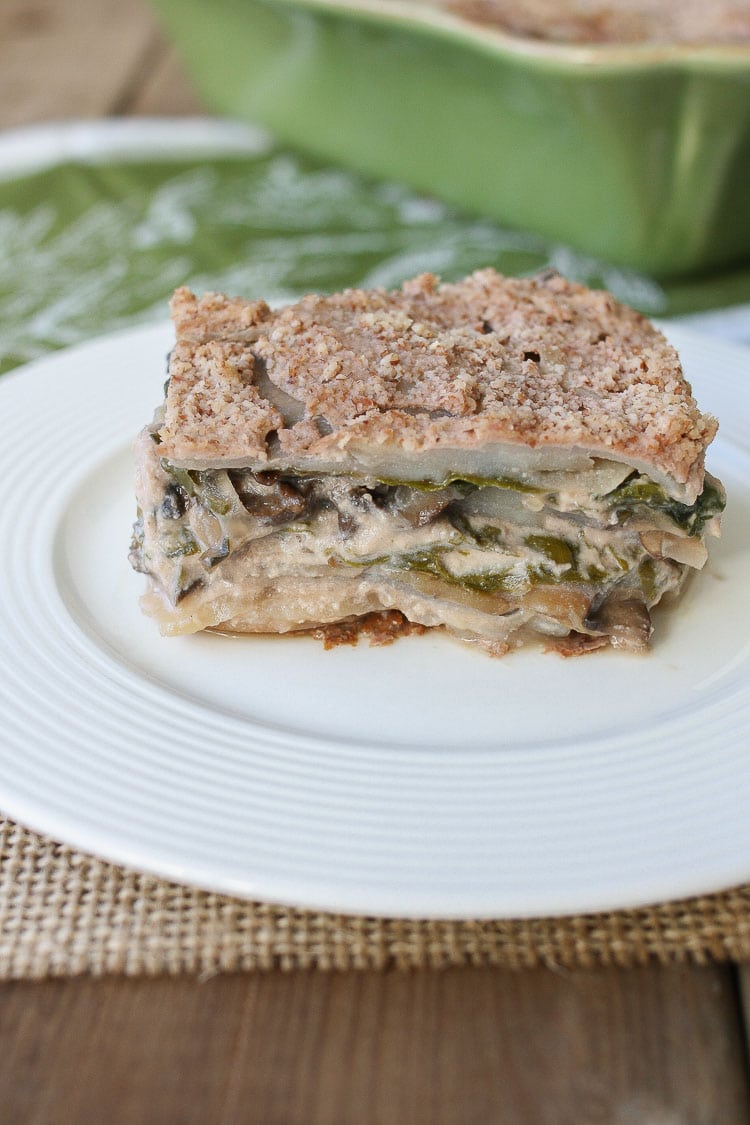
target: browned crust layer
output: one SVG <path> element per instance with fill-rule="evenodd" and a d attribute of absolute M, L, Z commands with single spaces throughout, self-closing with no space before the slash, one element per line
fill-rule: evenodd
<path fill-rule="evenodd" d="M 692 44 L 745 43 L 750 40 L 750 11 L 746 0 L 678 0 L 619 0 L 615 3 L 597 0 L 457 0 L 434 0 L 436 6 L 443 7 L 467 19 L 499 27 L 512 34 L 556 42 L 577 43 L 683 43 Z"/>
<path fill-rule="evenodd" d="M 584 449 L 604 457 L 649 463 L 681 484 L 702 475 L 704 450 L 716 432 L 716 420 L 699 412 L 675 351 L 653 324 L 605 292 L 589 290 L 550 271 L 530 279 L 507 278 L 485 269 L 453 284 L 440 284 L 432 274 L 420 275 L 395 292 L 352 290 L 326 297 L 313 295 L 274 313 L 264 304 L 209 294 L 199 300 L 186 289 L 177 290 L 172 304 L 178 339 L 173 355 L 162 437 L 164 456 L 177 461 L 266 463 L 271 452 L 289 464 L 340 461 L 348 449 L 405 450 L 415 455 L 438 448 L 463 451 L 497 443 L 535 448 Z"/>
<path fill-rule="evenodd" d="M 323 642 L 324 648 L 328 650 L 344 645 L 356 646 L 362 638 L 366 638 L 372 647 L 381 647 L 391 644 L 402 636 L 421 635 L 427 631 L 427 627 L 409 620 L 399 610 L 387 610 L 367 614 L 337 622 L 323 624 L 309 631 L 314 638 Z"/>

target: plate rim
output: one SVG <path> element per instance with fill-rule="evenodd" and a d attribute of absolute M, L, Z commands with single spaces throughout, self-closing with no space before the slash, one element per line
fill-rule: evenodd
<path fill-rule="evenodd" d="M 556 902 L 533 902 L 527 909 L 519 899 L 511 909 L 478 908 L 475 897 L 465 901 L 455 897 L 450 909 L 437 909 L 434 895 L 427 895 L 421 904 L 403 901 L 403 893 L 386 895 L 383 891 L 377 904 L 342 895 L 327 879 L 311 882 L 309 878 L 282 886 L 278 878 L 264 882 L 257 872 L 251 877 L 221 876 L 212 865 L 200 870 L 171 859 L 149 857 L 148 851 L 135 845 L 110 847 L 89 825 L 71 824 L 70 817 L 12 800 L 6 810 L 11 816 L 37 831 L 60 838 L 70 845 L 114 863 L 138 869 L 163 878 L 241 897 L 294 904 L 300 909 L 395 917 L 486 918 L 566 915 L 635 907 L 664 897 L 663 881 L 658 876 L 641 880 L 641 891 L 629 897 L 616 892 L 573 906 L 563 893 Z M 168 325 L 161 323 L 128 328 L 102 335 L 75 347 L 57 352 L 10 372 L 0 380 L 0 402 L 5 393 L 4 387 L 34 377 L 35 372 L 79 359 L 82 353 L 95 354 L 98 348 L 119 347 L 130 338 L 162 340 L 168 329 Z M 691 871 L 680 881 L 672 876 L 670 898 L 696 893 L 710 893 L 709 874 Z M 744 360 L 750 360 L 750 350 L 736 344 L 718 343 L 694 331 L 676 325 L 667 327 L 673 337 L 741 354 Z M 738 859 L 736 869 L 726 873 L 730 881 L 741 881 L 750 874 L 750 859 Z M 7 794 L 2 793 L 4 807 Z"/>

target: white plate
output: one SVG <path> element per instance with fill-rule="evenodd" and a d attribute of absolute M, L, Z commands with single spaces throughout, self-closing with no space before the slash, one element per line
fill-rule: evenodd
<path fill-rule="evenodd" d="M 495 661 L 432 633 L 382 649 L 342 648 L 327 653 L 310 639 L 161 638 L 136 606 L 143 579 L 130 571 L 126 559 L 132 515 L 129 443 L 160 397 L 170 330 L 160 325 L 105 338 L 44 360 L 0 380 L 2 599 L 0 603 L 0 808 L 23 823 L 106 858 L 209 888 L 318 908 L 408 916 L 499 916 L 549 914 L 618 907 L 715 889 L 750 877 L 750 580 L 750 475 L 748 351 L 673 330 L 701 404 L 723 420 L 709 463 L 729 487 L 725 532 L 705 572 L 691 584 L 678 614 L 659 619 L 654 652 L 643 658 L 609 652 L 571 661 L 530 651 Z"/>

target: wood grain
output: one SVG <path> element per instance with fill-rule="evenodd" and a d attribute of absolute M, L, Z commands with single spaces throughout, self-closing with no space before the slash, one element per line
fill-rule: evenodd
<path fill-rule="evenodd" d="M 735 973 L 737 986 L 738 1002 L 742 1015 L 743 1025 L 745 1033 L 745 1050 L 746 1054 L 745 1065 L 750 1074 L 750 964 L 743 964 L 735 967 Z"/>
<path fill-rule="evenodd" d="M 123 102 L 120 111 L 127 114 L 172 116 L 195 115 L 205 114 L 205 107 L 189 81 L 176 50 L 158 36 L 145 61 L 146 65 L 142 69 Z"/>
<path fill-rule="evenodd" d="M 442 972 L 337 974 L 303 973 L 223 977 L 200 983 L 185 979 L 77 981 L 15 984 L 0 987 L 0 1102 L 3 1120 L 39 1125 L 105 1121 L 112 1125 L 148 1122 L 286 1125 L 472 1125 L 577 1125 L 596 1122 L 632 1125 L 746 1125 L 750 1111 L 741 1029 L 730 970 L 709 968 L 653 968 L 555 974 L 548 971 L 447 970 Z"/>
<path fill-rule="evenodd" d="M 0 126 L 14 126 L 46 119 L 87 118 L 125 111 L 139 77 L 164 47 L 152 12 L 143 0 L 2 0 L 0 7 Z"/>

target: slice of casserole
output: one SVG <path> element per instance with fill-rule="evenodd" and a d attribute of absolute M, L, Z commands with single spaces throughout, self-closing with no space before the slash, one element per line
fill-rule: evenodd
<path fill-rule="evenodd" d="M 137 441 L 137 517 L 130 561 L 151 578 L 143 606 L 169 635 L 211 628 L 234 632 L 287 633 L 355 623 L 379 614 L 447 632 L 499 654 L 536 636 L 566 655 L 609 644 L 643 650 L 652 632 L 650 609 L 706 560 L 705 536 L 718 533 L 724 490 L 704 472 L 704 454 L 717 422 L 699 412 L 672 346 L 647 320 L 602 292 L 590 291 L 550 271 L 531 279 L 508 279 L 486 269 L 452 285 L 426 273 L 394 292 L 350 290 L 331 296 L 311 296 L 275 312 L 264 303 L 177 290 L 171 303 L 176 334 L 164 404 Z"/>

